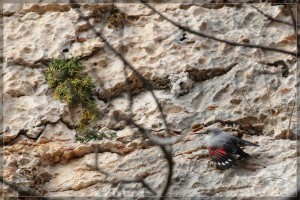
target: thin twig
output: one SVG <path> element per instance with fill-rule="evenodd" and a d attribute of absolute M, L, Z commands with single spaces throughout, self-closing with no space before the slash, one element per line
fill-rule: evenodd
<path fill-rule="evenodd" d="M 274 119 L 273 117 L 272 106 L 269 94 L 270 91 L 269 86 L 267 83 L 267 77 L 265 73 L 263 74 L 264 76 L 265 84 L 267 89 L 268 99 L 270 112 L 272 121 L 272 125 L 275 125 Z M 264 64 L 261 64 L 262 67 L 265 72 L 265 69 Z M 262 63 L 262 60 L 260 54 L 259 55 L 260 60 Z"/>
<path fill-rule="evenodd" d="M 293 13 L 292 9 L 290 5 L 287 5 L 289 9 L 290 14 L 292 19 L 294 30 L 294 32 L 296 37 L 297 49 L 297 53 L 300 49 L 300 44 L 297 42 L 299 42 L 298 37 L 297 28 L 298 28 L 296 20 Z"/>
<path fill-rule="evenodd" d="M 143 133 L 145 135 L 153 142 L 158 145 L 171 145 L 176 143 L 180 141 L 190 133 L 188 132 L 187 132 L 179 136 L 175 136 L 167 138 L 162 138 L 155 135 L 151 134 L 151 131 L 148 129 L 146 129 L 144 128 L 132 121 L 128 121 L 128 123 L 133 125 L 134 126 L 139 129 L 139 131 Z"/>
<path fill-rule="evenodd" d="M 287 6 L 289 10 L 292 20 L 293 24 L 292 23 L 294 30 L 295 34 L 297 34 L 297 26 L 295 18 L 293 14 L 293 12 L 290 5 L 288 4 Z"/>
<path fill-rule="evenodd" d="M 296 93 L 295 95 L 294 104 L 293 105 L 290 116 L 289 120 L 288 129 L 288 134 L 290 134 L 290 129 L 292 118 L 292 114 L 293 116 L 294 109 L 296 102 Z"/>
<path fill-rule="evenodd" d="M 132 113 L 133 99 L 131 90 L 130 85 L 128 74 L 126 68 L 127 70 L 127 66 L 123 61 L 123 71 L 125 78 L 126 86 L 128 97 L 129 106 L 130 116 L 132 116 Z M 145 181 L 144 178 L 140 177 L 135 177 L 133 178 L 123 178 L 118 181 L 118 182 L 125 183 L 131 183 L 136 182 L 141 183 L 143 187 L 147 188 L 152 194 L 157 195 L 157 192 L 150 187 Z M 122 27 L 121 29 L 119 38 L 123 38 L 124 33 L 124 29 L 125 25 L 123 20 L 122 23 Z M 121 45 L 123 48 L 123 40 L 121 40 Z M 125 58 L 125 57 L 122 53 L 122 52 L 120 53 L 123 58 Z"/>
<path fill-rule="evenodd" d="M 168 146 L 160 145 L 160 148 L 163 152 L 164 153 L 168 163 L 168 175 L 164 185 L 159 195 L 160 199 L 163 199 L 171 183 L 171 181 L 173 173 L 173 163 L 172 150 L 171 146 Z M 131 114 L 132 112 L 132 108 L 133 100 L 129 82 L 128 78 L 128 74 L 126 70 L 127 66 L 123 61 L 123 71 L 125 76 L 128 94 L 129 104 L 129 109 Z M 140 183 L 151 192 L 155 195 L 158 193 L 152 189 L 145 181 L 142 177 L 137 177 L 133 179 L 129 179 L 125 182 L 123 177 L 121 180 L 124 184 L 125 183 L 139 182 Z M 153 90 L 151 89 L 150 91 L 152 95 L 156 101 L 161 114 L 162 115 L 164 115 L 161 105 L 157 100 Z M 164 121 L 165 124 L 166 136 L 170 137 L 168 127 L 166 121 Z M 121 39 L 123 36 L 123 31 L 121 32 L 122 36 Z M 165 120 L 165 117 L 163 116 L 163 120 Z M 124 25 L 122 22 L 123 27 L 124 29 Z"/>
<path fill-rule="evenodd" d="M 145 0 L 140 0 L 142 3 L 164 19 L 169 22 L 183 31 L 191 33 L 201 37 L 212 39 L 217 41 L 225 43 L 231 45 L 235 46 L 239 46 L 251 48 L 260 48 L 264 50 L 278 52 L 291 55 L 293 56 L 297 56 L 297 53 L 295 52 L 282 49 L 269 47 L 267 46 L 251 44 L 240 43 L 223 39 L 216 37 L 210 34 L 208 34 L 190 29 L 189 27 L 183 26 L 176 22 L 170 19 L 158 11 L 153 7 L 147 3 L 146 4 Z"/>
<path fill-rule="evenodd" d="M 163 152 L 164 152 L 168 165 L 168 174 L 167 179 L 164 186 L 163 185 L 163 189 L 159 195 L 160 197 L 160 199 L 164 199 L 164 197 L 165 197 L 168 190 L 171 184 L 171 181 L 173 173 L 173 160 L 172 153 L 171 151 L 166 149 L 167 148 L 162 145 L 160 147 Z"/>
<path fill-rule="evenodd" d="M 140 183 L 152 193 L 155 195 L 158 193 L 150 187 L 145 181 L 142 177 L 134 177 L 130 178 L 128 177 L 124 177 L 120 178 L 120 176 L 117 176 L 113 174 L 103 170 L 99 168 L 99 146 L 97 145 L 95 145 L 95 151 L 94 149 L 95 157 L 95 163 L 96 164 L 92 165 L 87 164 L 88 167 L 97 171 L 109 177 L 111 177 L 116 181 L 112 181 L 110 182 L 117 183 L 133 183 L 135 182 Z"/>
<path fill-rule="evenodd" d="M 87 164 L 86 166 L 99 172 L 107 176 L 112 178 L 115 181 L 107 181 L 105 182 L 112 183 L 141 183 L 143 187 L 147 188 L 149 191 L 155 195 L 158 193 L 150 187 L 145 181 L 142 177 L 132 177 L 134 178 L 124 177 L 120 178 L 120 176 L 117 176 L 111 173 L 105 171 L 99 168 L 98 165 L 91 165 Z"/>
<path fill-rule="evenodd" d="M 122 61 L 125 66 L 125 67 L 129 67 L 138 78 L 138 79 L 142 81 L 144 85 L 144 88 L 151 92 L 152 96 L 154 99 L 161 114 L 163 122 L 165 126 L 166 130 L 166 135 L 169 136 L 169 130 L 168 125 L 166 121 L 162 107 L 157 98 L 154 92 L 151 84 L 130 64 L 124 56 L 120 53 L 105 39 L 101 33 L 97 32 L 87 19 L 85 19 L 90 29 L 92 29 L 95 33 L 110 50 Z M 169 188 L 172 176 L 173 159 L 171 146 L 168 147 L 168 150 L 166 150 L 166 147 L 157 143 L 153 141 L 155 144 L 159 145 L 165 156 L 168 162 L 168 174 L 166 183 L 162 188 L 161 192 L 160 193 L 160 199 L 164 198 L 164 196 Z M 139 178 L 137 179 L 130 179 L 126 180 L 122 179 L 119 181 L 124 182 L 140 182 L 149 189 L 144 181 L 140 181 L 143 180 Z M 71 3 L 76 3 L 76 1 L 71 0 Z M 100 171 L 99 167 L 97 171 Z M 107 174 L 111 176 L 113 175 L 111 174 Z M 153 192 L 153 189 L 149 191 Z M 170 138 L 166 138 L 164 139 L 168 139 Z M 97 158 L 96 161 L 98 161 Z"/>
<path fill-rule="evenodd" d="M 126 67 L 129 67 L 138 78 L 139 80 L 143 82 L 144 86 L 145 89 L 149 91 L 152 95 L 161 114 L 162 119 L 163 123 L 166 128 L 166 135 L 169 136 L 169 130 L 167 122 L 164 114 L 163 109 L 156 96 L 153 90 L 153 88 L 152 84 L 137 71 L 129 62 L 126 58 L 122 56 L 122 54 L 115 49 L 103 36 L 100 32 L 96 31 L 94 27 L 87 18 L 83 17 L 83 18 L 87 23 L 90 29 L 92 29 L 94 32 L 102 41 L 117 57 L 121 60 Z M 70 3 L 77 3 L 76 1 L 72 0 L 70 0 Z M 78 10 L 79 13 L 82 14 L 81 10 Z"/>
<path fill-rule="evenodd" d="M 167 122 L 164 114 L 163 109 L 156 96 L 153 90 L 153 87 L 151 83 L 145 78 L 131 65 L 127 59 L 123 57 L 121 53 L 116 50 L 103 36 L 102 34 L 95 30 L 94 26 L 87 20 L 87 23 L 90 29 L 92 29 L 95 33 L 110 50 L 121 60 L 126 67 L 129 67 L 138 78 L 139 80 L 143 82 L 144 86 L 145 89 L 151 92 L 152 96 L 154 99 L 159 110 L 160 111 L 163 123 L 166 128 L 166 133 L 168 137 L 169 130 Z M 77 1 L 71 0 L 71 1 L 72 3 Z"/>
<path fill-rule="evenodd" d="M 293 23 L 288 22 L 277 19 L 269 15 L 268 15 L 255 6 L 253 5 L 249 5 L 258 11 L 260 13 L 270 20 L 274 22 L 276 22 L 284 24 L 291 26 L 294 26 L 295 27 Z"/>
<path fill-rule="evenodd" d="M 248 105 L 249 105 L 250 109 L 251 111 L 252 109 L 252 108 L 247 98 L 245 97 L 244 92 L 245 91 L 241 90 L 243 96 Z"/>

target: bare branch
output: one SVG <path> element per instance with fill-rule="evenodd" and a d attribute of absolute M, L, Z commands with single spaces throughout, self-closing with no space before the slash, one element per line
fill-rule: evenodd
<path fill-rule="evenodd" d="M 289 4 L 287 5 L 289 9 L 289 10 L 293 23 L 294 30 L 296 38 L 297 46 L 297 53 L 300 49 L 300 46 L 298 38 L 297 27 L 298 27 L 297 24 L 296 20 L 293 13 L 291 6 Z"/>
<path fill-rule="evenodd" d="M 249 106 L 251 111 L 252 111 L 252 108 L 248 100 L 245 95 L 243 90 L 241 90 L 242 96 L 243 96 L 245 101 L 246 101 Z"/>
<path fill-rule="evenodd" d="M 97 171 L 105 175 L 114 179 L 114 181 L 107 181 L 105 182 L 114 183 L 141 183 L 143 187 L 147 188 L 149 191 L 155 195 L 158 193 L 150 187 L 145 181 L 142 177 L 136 177 L 130 178 L 126 177 L 120 178 L 120 177 L 113 174 L 105 171 L 99 168 L 98 165 L 92 166 L 94 165 L 88 165 L 87 163 L 87 167 L 88 167 Z"/>
<path fill-rule="evenodd" d="M 162 191 L 159 195 L 160 197 L 160 199 L 164 199 L 165 196 L 171 184 L 171 181 L 173 173 L 173 159 L 171 151 L 168 151 L 165 146 L 160 146 L 161 149 L 164 153 L 168 163 L 168 172 L 167 181 L 166 181 Z"/>
<path fill-rule="evenodd" d="M 86 165 L 101 173 L 114 179 L 112 182 L 117 183 L 140 183 L 153 194 L 158 196 L 161 199 L 165 198 L 166 195 L 171 184 L 171 180 L 173 175 L 173 167 L 174 167 L 172 151 L 172 147 L 171 145 L 182 140 L 186 136 L 188 132 L 177 137 L 170 137 L 169 134 L 170 131 L 163 110 L 163 108 L 155 94 L 153 88 L 152 84 L 127 60 L 121 52 L 117 51 L 107 39 L 102 34 L 102 27 L 100 32 L 96 30 L 94 26 L 90 22 L 87 17 L 82 18 L 86 21 L 89 27 L 102 41 L 106 46 L 112 52 L 122 61 L 123 65 L 123 71 L 125 78 L 128 95 L 129 103 L 129 108 L 131 112 L 133 100 L 132 93 L 129 82 L 128 78 L 128 74 L 126 70 L 128 68 L 132 71 L 143 84 L 144 88 L 150 92 L 156 103 L 157 107 L 160 112 L 165 128 L 165 132 L 167 137 L 163 138 L 157 136 L 151 133 L 151 130 L 144 128 L 133 121 L 131 115 L 127 121 L 127 124 L 133 125 L 135 127 L 143 134 L 151 140 L 155 145 L 159 146 L 164 155 L 168 165 L 167 178 L 160 191 L 158 193 L 154 190 L 146 183 L 144 178 L 139 176 L 133 177 L 132 178 L 126 177 L 121 178 L 111 173 L 105 171 L 99 168 L 98 164 L 99 158 L 98 146 L 96 147 L 95 154 L 95 165 Z M 243 44 L 218 38 L 205 33 L 199 32 L 192 30 L 173 21 L 162 14 L 153 8 L 153 7 L 141 0 L 146 6 L 165 19 L 180 29 L 187 32 L 194 34 L 198 36 L 208 38 L 231 45 L 235 46 L 239 46 L 251 48 L 260 48 L 266 50 L 272 51 L 279 52 L 296 56 L 296 53 L 282 49 L 273 48 L 265 46 L 256 45 L 252 44 Z M 76 3 L 76 1 L 72 0 L 69 3 Z M 82 15 L 81 10 L 78 10 L 78 13 Z"/>
<path fill-rule="evenodd" d="M 84 18 L 86 21 L 90 29 L 92 29 L 94 32 L 102 41 L 117 57 L 121 60 L 126 67 L 128 66 L 134 73 L 138 78 L 139 80 L 143 82 L 144 86 L 145 89 L 151 92 L 152 96 L 154 99 L 161 114 L 162 119 L 163 123 L 166 128 L 166 135 L 169 136 L 169 130 L 163 110 L 163 109 L 156 96 L 153 90 L 153 88 L 152 84 L 137 71 L 122 54 L 115 49 L 104 37 L 100 32 L 96 31 L 96 30 L 93 25 L 92 25 L 88 19 Z M 76 1 L 72 0 L 69 2 L 72 3 L 77 3 Z M 82 11 L 78 10 L 79 13 L 82 13 L 80 12 Z"/>
<path fill-rule="evenodd" d="M 105 171 L 103 170 L 98 167 L 99 161 L 99 157 L 98 159 L 99 153 L 99 149 L 98 145 L 96 145 L 95 150 L 95 165 L 91 165 L 87 164 L 88 167 L 97 171 L 105 175 L 113 178 L 115 180 L 109 182 L 118 183 L 132 183 L 136 182 L 137 183 L 141 183 L 143 187 L 147 188 L 149 191 L 155 195 L 158 193 L 150 187 L 145 181 L 144 178 L 140 177 L 134 177 L 130 178 L 128 177 L 124 177 L 120 178 L 120 177 L 113 174 Z"/>
<path fill-rule="evenodd" d="M 96 145 L 95 152 L 95 164 L 94 166 L 90 165 L 86 165 L 89 167 L 105 175 L 113 178 L 114 179 L 113 183 L 132 183 L 136 182 L 137 183 L 141 183 L 143 187 L 147 188 L 149 191 L 155 195 L 158 193 L 150 187 L 145 181 L 142 177 L 132 177 L 134 178 L 123 177 L 121 178 L 103 170 L 98 167 L 99 159 L 99 149 L 98 145 Z M 115 50 L 102 36 L 101 33 L 103 29 L 104 26 L 101 27 L 101 31 L 99 32 L 95 30 L 95 29 L 90 23 L 87 18 L 84 18 L 85 21 L 87 21 L 88 26 L 95 32 L 97 36 L 101 38 L 104 43 L 122 60 L 124 65 L 123 69 L 123 73 L 124 73 L 126 79 L 125 79 L 129 96 L 129 101 L 131 106 L 132 102 L 132 97 L 130 88 L 130 84 L 128 79 L 128 75 L 126 69 L 126 63 L 128 63 L 125 59 L 123 55 Z M 141 81 L 143 81 L 145 85 L 149 84 L 150 85 L 144 77 L 131 66 L 130 66 L 133 72 L 139 77 Z M 109 16 L 106 16 L 105 19 L 107 20 Z M 157 100 L 157 104 L 160 106 L 159 102 Z M 104 21 L 102 25 L 104 25 L 106 21 Z M 123 25 L 122 28 L 125 24 L 121 24 Z"/>
<path fill-rule="evenodd" d="M 277 19 L 269 15 L 268 15 L 255 6 L 253 5 L 249 5 L 252 7 L 257 10 L 257 11 L 263 15 L 268 19 L 274 22 L 276 22 L 284 24 L 291 26 L 294 26 L 295 27 L 293 23 L 288 22 Z"/>
<path fill-rule="evenodd" d="M 186 132 L 186 133 L 179 136 L 177 136 L 166 138 L 162 138 L 155 135 L 151 134 L 149 129 L 146 129 L 142 127 L 131 120 L 127 122 L 130 124 L 131 124 L 137 128 L 138 128 L 140 132 L 141 132 L 145 135 L 153 142 L 158 145 L 162 146 L 163 145 L 171 145 L 176 143 L 180 141 L 186 136 L 190 133 L 188 132 Z M 186 129 L 185 127 L 182 131 L 185 129 Z"/>
<path fill-rule="evenodd" d="M 270 112 L 272 120 L 272 125 L 273 125 L 275 124 L 272 110 L 272 106 L 269 94 L 268 96 L 268 99 Z M 262 74 L 264 75 L 264 79 L 267 90 L 267 93 L 268 95 L 270 91 L 269 86 L 267 82 L 267 78 L 266 73 Z M 260 55 L 260 53 L 258 53 L 261 63 L 261 65 L 263 69 L 263 71 L 266 71 Z"/>
<path fill-rule="evenodd" d="M 294 104 L 293 105 L 290 116 L 289 120 L 288 129 L 288 133 L 290 133 L 290 128 L 292 120 L 292 116 L 294 112 L 294 108 L 296 104 L 296 93 L 295 95 Z"/>
<path fill-rule="evenodd" d="M 297 53 L 295 52 L 277 48 L 274 48 L 266 46 L 261 45 L 249 44 L 239 43 L 223 39 L 217 37 L 201 32 L 196 31 L 189 28 L 190 27 L 183 26 L 176 22 L 170 19 L 158 11 L 153 7 L 147 3 L 146 4 L 145 0 L 140 0 L 143 4 L 149 8 L 157 14 L 169 22 L 183 31 L 191 33 L 201 37 L 212 39 L 217 41 L 221 42 L 234 46 L 238 46 L 252 48 L 260 48 L 264 50 L 278 52 L 291 55 L 293 56 L 297 56 Z"/>

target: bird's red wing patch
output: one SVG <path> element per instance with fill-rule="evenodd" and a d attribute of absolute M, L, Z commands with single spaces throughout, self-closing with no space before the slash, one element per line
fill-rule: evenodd
<path fill-rule="evenodd" d="M 207 147 L 211 156 L 215 155 L 214 154 L 214 150 L 210 147 Z"/>
<path fill-rule="evenodd" d="M 215 152 L 223 155 L 226 155 L 226 151 L 222 148 L 218 148 L 220 149 L 216 149 Z"/>
<path fill-rule="evenodd" d="M 233 165 L 235 164 L 235 160 L 231 155 L 226 153 L 226 152 L 223 148 L 219 148 L 215 149 L 210 147 L 208 147 L 209 152 L 211 157 L 212 157 L 212 160 L 216 162 L 217 166 L 224 169 L 225 168 L 229 168 Z"/>
<path fill-rule="evenodd" d="M 211 156 L 216 155 L 217 157 L 217 154 L 221 154 L 226 155 L 226 151 L 222 148 L 214 149 L 210 147 L 208 147 L 209 152 Z"/>

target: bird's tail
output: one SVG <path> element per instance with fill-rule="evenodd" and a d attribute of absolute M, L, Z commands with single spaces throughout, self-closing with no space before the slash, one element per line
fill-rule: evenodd
<path fill-rule="evenodd" d="M 242 150 L 237 153 L 241 156 L 238 158 L 239 160 L 246 159 L 247 160 L 251 158 L 251 156 L 243 151 L 244 150 Z"/>
<path fill-rule="evenodd" d="M 243 143 L 243 145 L 250 146 L 259 146 L 259 145 L 248 141 L 244 140 L 241 139 Z"/>

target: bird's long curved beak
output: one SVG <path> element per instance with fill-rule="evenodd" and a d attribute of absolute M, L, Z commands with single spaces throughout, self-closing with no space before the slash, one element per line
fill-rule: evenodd
<path fill-rule="evenodd" d="M 205 134 L 203 135 L 208 134 L 208 130 L 201 130 L 197 132 L 194 133 L 199 134 Z"/>

